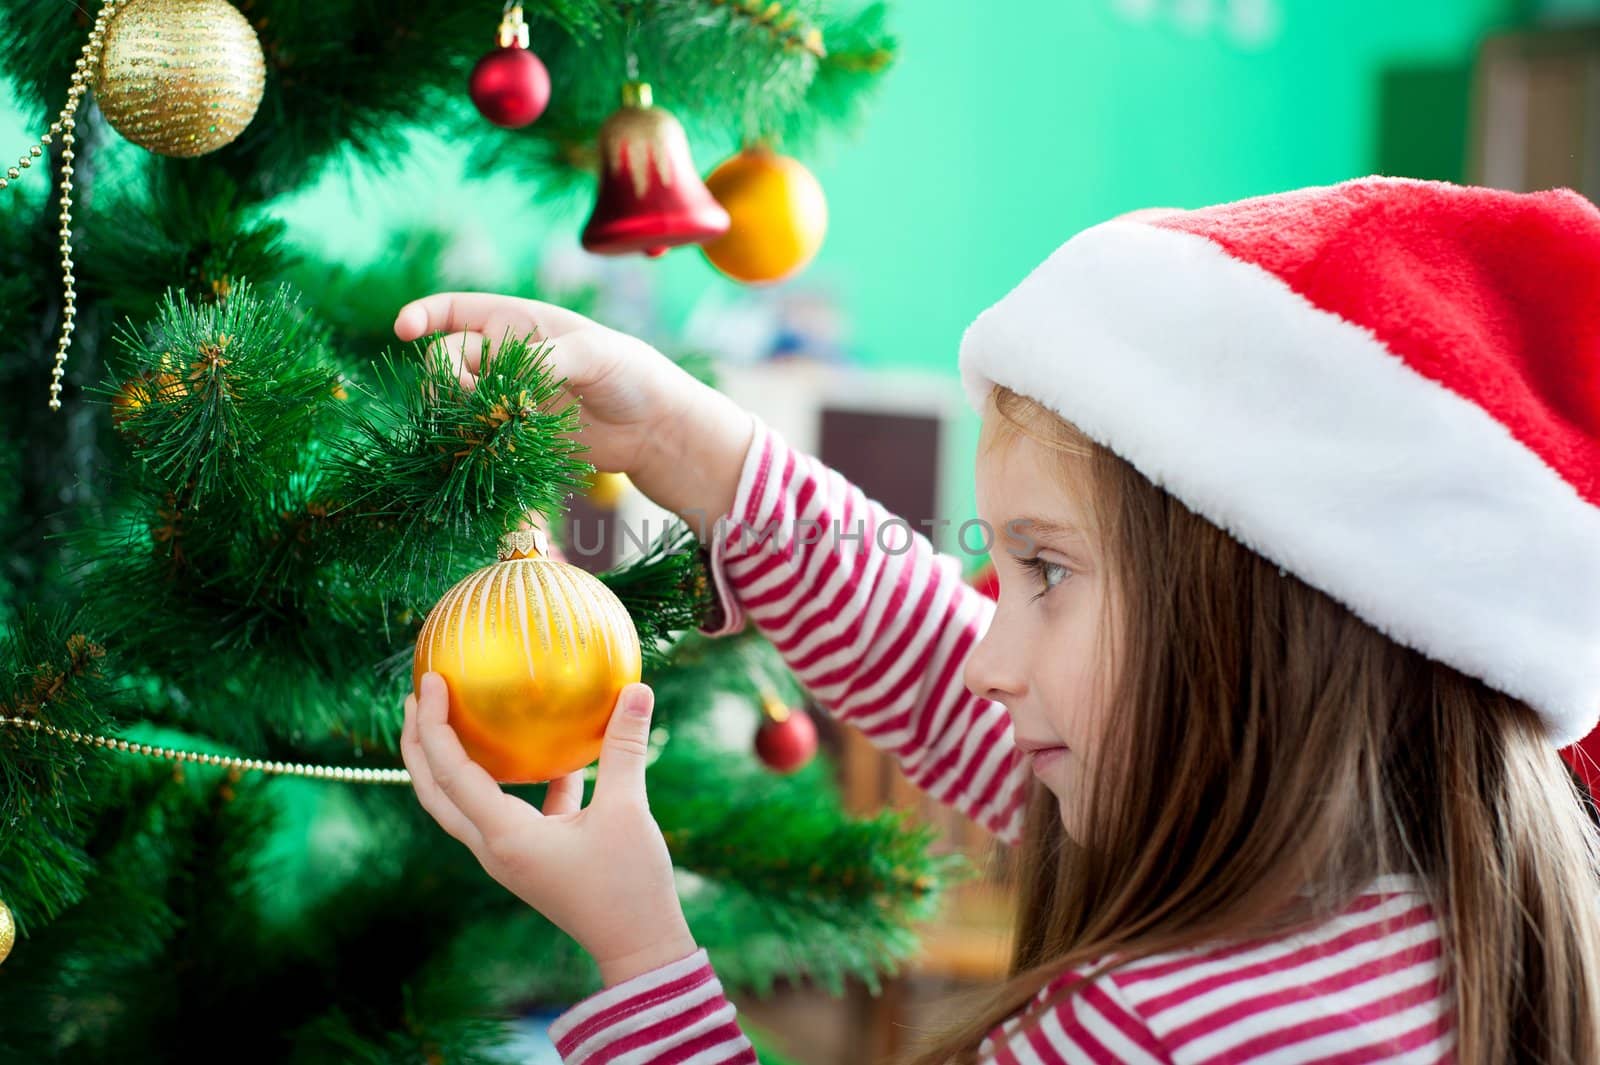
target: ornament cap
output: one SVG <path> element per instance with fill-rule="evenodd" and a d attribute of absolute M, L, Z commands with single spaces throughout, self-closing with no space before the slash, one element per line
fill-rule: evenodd
<path fill-rule="evenodd" d="M 780 724 L 786 721 L 792 713 L 791 709 L 774 693 L 769 692 L 762 694 L 763 711 L 772 722 Z"/>
<path fill-rule="evenodd" d="M 508 6 L 497 32 L 497 43 L 499 47 L 504 48 L 515 46 L 525 49 L 530 47 L 530 37 L 529 28 L 525 20 L 521 2 Z"/>
<path fill-rule="evenodd" d="M 653 93 L 650 83 L 637 81 L 629 81 L 622 86 L 622 101 L 624 107 L 643 109 L 653 107 Z"/>
<path fill-rule="evenodd" d="M 548 539 L 544 531 L 537 528 L 525 527 L 509 531 L 501 537 L 499 548 L 499 561 L 508 561 L 518 559 L 548 559 L 550 555 Z"/>

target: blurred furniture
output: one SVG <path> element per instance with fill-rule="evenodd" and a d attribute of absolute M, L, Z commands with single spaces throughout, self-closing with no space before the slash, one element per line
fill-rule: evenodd
<path fill-rule="evenodd" d="M 1600 202 L 1600 26 L 1594 23 L 1505 34 L 1487 38 L 1481 46 L 1476 67 L 1467 177 L 1471 182 L 1522 192 L 1566 186 Z"/>

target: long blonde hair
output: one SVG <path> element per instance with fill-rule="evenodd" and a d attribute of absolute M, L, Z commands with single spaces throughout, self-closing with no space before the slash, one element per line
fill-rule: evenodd
<path fill-rule="evenodd" d="M 1528 705 L 1390 640 L 1333 599 L 1243 546 L 1043 406 L 1001 387 L 993 395 L 1001 429 L 991 447 L 1021 433 L 1060 453 L 1063 478 L 1087 487 L 1119 612 L 1117 671 L 1101 765 L 1089 767 L 1088 833 L 1076 843 L 1065 835 L 1057 799 L 1036 782 L 1015 867 L 1023 872 L 1010 977 L 971 1017 L 902 1060 L 921 1065 L 975 1061 L 982 1038 L 1068 970 L 1218 942 L 1286 933 L 1332 916 L 1381 873 L 1413 873 L 1426 886 L 1444 941 L 1442 976 L 1454 998 L 1458 1061 L 1464 1065 L 1592 1065 L 1600 1060 L 1600 862 L 1595 829 L 1569 774 Z"/>

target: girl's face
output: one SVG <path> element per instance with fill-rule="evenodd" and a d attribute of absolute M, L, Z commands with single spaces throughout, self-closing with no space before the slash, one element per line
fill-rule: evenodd
<path fill-rule="evenodd" d="M 1017 432 L 998 442 L 993 438 L 1000 419 L 991 404 L 984 416 L 976 470 L 976 492 L 979 516 L 993 532 L 992 558 L 998 575 L 999 598 L 991 625 L 966 662 L 964 681 L 975 695 L 1004 704 L 1011 715 L 1015 740 L 1034 774 L 1059 798 L 1065 828 L 1077 838 L 1084 768 L 1092 762 L 1106 709 L 1110 640 L 1102 642 L 1108 593 L 1106 567 L 1092 528 L 1092 511 L 1082 490 L 1062 486 L 1062 463 L 1086 465 L 1086 460 L 1061 454 Z"/>

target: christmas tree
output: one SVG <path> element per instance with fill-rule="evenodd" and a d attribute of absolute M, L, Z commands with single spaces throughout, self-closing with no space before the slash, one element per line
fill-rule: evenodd
<path fill-rule="evenodd" d="M 392 315 L 403 302 L 439 286 L 443 240 L 413 235 L 378 268 L 315 261 L 274 211 L 337 156 L 383 166 L 405 150 L 407 131 L 431 128 L 470 153 L 473 169 L 517 174 L 541 197 L 592 196 L 619 146 L 611 120 L 623 99 L 671 139 L 674 115 L 702 160 L 760 143 L 800 155 L 817 135 L 848 122 L 893 57 L 880 6 L 833 16 L 814 0 L 551 0 L 501 11 L 439 0 L 121 0 L 101 6 L 0 0 L 4 71 L 37 127 L 50 130 L 7 171 L 0 206 L 0 1060 L 496 1061 L 511 1016 L 526 1006 L 567 1004 L 599 987 L 590 960 L 430 822 L 410 791 L 396 749 L 413 652 L 425 617 L 458 579 L 492 561 L 501 536 L 534 514 L 558 528 L 562 508 L 593 472 L 569 437 L 583 412 L 558 406 L 559 386 L 534 339 L 511 337 L 467 390 L 434 345 L 392 346 Z M 657 698 L 651 804 L 680 871 L 688 917 L 731 989 L 762 992 L 784 977 L 874 982 L 914 948 L 916 925 L 959 869 L 895 815 L 852 818 L 841 809 L 824 760 L 778 775 L 743 750 L 728 750 L 716 714 L 804 697 L 769 649 L 754 636 L 709 640 L 696 634 L 710 607 L 702 554 L 682 528 L 600 578 L 628 609 Z M 644 226 L 590 225 L 598 251 L 658 251 L 729 227 L 701 200 L 694 233 L 651 213 Z M 621 222 L 636 223 L 651 204 L 623 203 Z"/>

